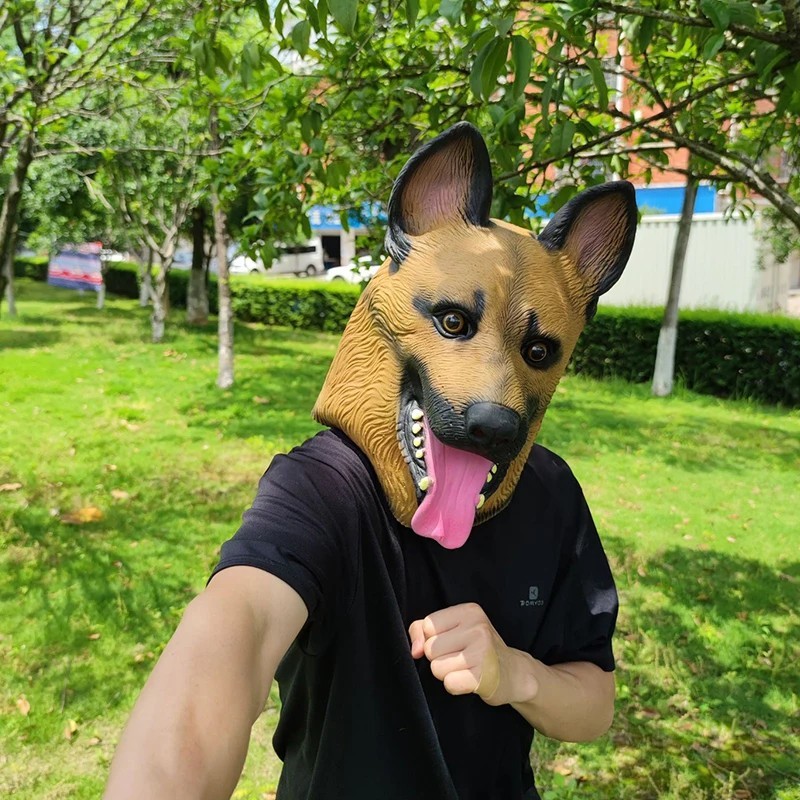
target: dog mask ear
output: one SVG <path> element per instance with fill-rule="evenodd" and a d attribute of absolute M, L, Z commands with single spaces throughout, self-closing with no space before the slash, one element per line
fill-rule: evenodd
<path fill-rule="evenodd" d="M 489 156 L 484 140 L 476 128 L 468 123 L 459 123 L 421 147 L 405 165 L 393 187 L 388 206 L 388 227 L 385 244 L 387 251 L 396 264 L 403 261 L 411 249 L 410 236 L 416 236 L 458 221 L 484 227 L 489 225 L 489 214 L 492 198 L 492 177 Z"/>
<path fill-rule="evenodd" d="M 577 266 L 579 273 L 595 298 L 606 292 L 616 283 L 628 261 L 634 243 L 637 221 L 637 210 L 634 187 L 626 181 L 617 181 L 593 187 L 575 196 L 557 212 L 540 236 L 539 241 L 549 249 L 565 250 Z"/>

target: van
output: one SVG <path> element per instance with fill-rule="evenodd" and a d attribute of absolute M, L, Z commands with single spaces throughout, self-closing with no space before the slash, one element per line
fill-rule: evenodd
<path fill-rule="evenodd" d="M 281 274 L 305 275 L 310 277 L 320 275 L 324 272 L 324 256 L 321 239 L 317 237 L 303 244 L 287 245 L 281 243 L 276 246 L 277 252 L 276 257 L 269 268 L 265 267 L 261 260 L 255 260 L 242 254 L 237 255 L 230 261 L 230 272 L 234 274 L 248 273 Z"/>

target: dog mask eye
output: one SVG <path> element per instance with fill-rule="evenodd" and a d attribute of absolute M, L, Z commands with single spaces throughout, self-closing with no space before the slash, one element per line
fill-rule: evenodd
<path fill-rule="evenodd" d="M 547 343 L 541 340 L 537 340 L 526 345 L 523 351 L 523 356 L 528 363 L 533 366 L 543 366 L 550 354 L 550 350 Z"/>
<path fill-rule="evenodd" d="M 457 338 L 468 337 L 472 335 L 474 330 L 470 320 L 463 312 L 456 310 L 449 310 L 434 315 L 434 321 L 437 329 L 441 335 L 450 338 Z"/>

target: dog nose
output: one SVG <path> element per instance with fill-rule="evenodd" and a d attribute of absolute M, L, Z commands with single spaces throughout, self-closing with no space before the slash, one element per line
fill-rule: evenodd
<path fill-rule="evenodd" d="M 469 406 L 465 413 L 466 429 L 468 438 L 473 445 L 489 457 L 494 458 L 501 453 L 515 442 L 520 430 L 521 420 L 519 415 L 508 407 L 494 403 L 486 402 L 480 402 Z"/>

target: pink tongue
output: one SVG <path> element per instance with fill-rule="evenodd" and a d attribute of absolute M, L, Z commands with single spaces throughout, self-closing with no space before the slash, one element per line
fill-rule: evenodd
<path fill-rule="evenodd" d="M 425 420 L 425 459 L 431 484 L 412 519 L 411 528 L 419 535 L 435 539 L 440 545 L 448 549 L 459 548 L 465 543 L 473 527 L 479 495 L 492 464 L 488 459 L 444 444 L 435 437 Z"/>

